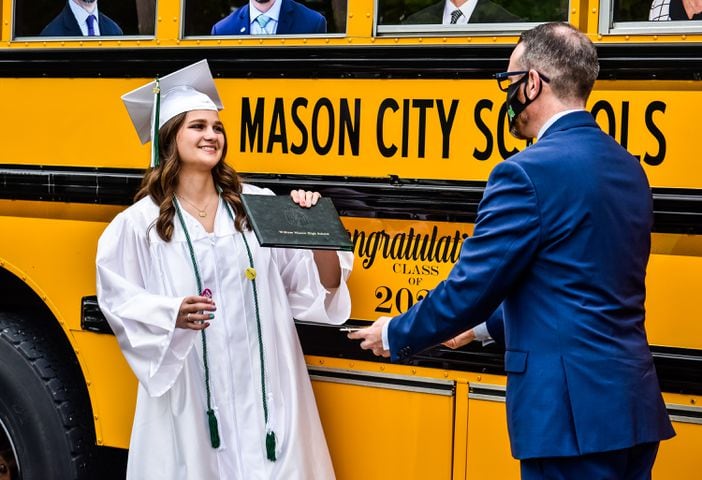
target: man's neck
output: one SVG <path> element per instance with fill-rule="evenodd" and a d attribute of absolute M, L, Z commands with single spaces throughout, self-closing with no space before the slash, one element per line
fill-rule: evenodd
<path fill-rule="evenodd" d="M 94 11 L 97 5 L 97 1 L 91 2 L 86 2 L 79 0 L 72 0 L 75 4 L 79 6 L 88 12 L 91 13 Z"/>
<path fill-rule="evenodd" d="M 265 13 L 270 10 L 273 6 L 276 0 L 270 0 L 262 2 L 258 0 L 253 0 L 251 3 L 255 8 L 257 10 L 261 12 L 261 13 Z"/>

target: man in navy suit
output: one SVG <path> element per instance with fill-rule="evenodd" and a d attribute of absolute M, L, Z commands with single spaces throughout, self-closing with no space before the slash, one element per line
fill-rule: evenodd
<path fill-rule="evenodd" d="M 653 200 L 645 174 L 639 162 L 599 128 L 585 106 L 599 70 L 596 49 L 587 37 L 566 23 L 545 23 L 523 33 L 510 58 L 508 72 L 496 76 L 506 94 L 511 133 L 519 138 L 538 138 L 534 144 L 496 166 L 491 173 L 479 208 L 473 236 L 464 241 L 460 258 L 448 276 L 420 302 L 399 317 L 381 319 L 348 337 L 362 340 L 361 347 L 400 362 L 486 320 L 501 303 L 504 317 L 507 419 L 513 456 L 521 460 L 522 479 L 649 479 L 660 441 L 675 435 L 662 398 L 644 327 L 645 274 L 649 255 Z"/>
<path fill-rule="evenodd" d="M 489 0 L 442 0 L 431 5 L 408 16 L 402 23 L 405 24 L 453 24 L 462 25 L 470 23 L 486 23 L 519 22 L 521 19 L 505 9 L 501 6 Z M 454 14 L 457 10 L 458 15 Z"/>
<path fill-rule="evenodd" d="M 235 11 L 215 24 L 211 31 L 211 35 L 275 35 L 327 33 L 327 22 L 323 15 L 293 0 L 250 0 L 250 2 Z"/>
<path fill-rule="evenodd" d="M 116 22 L 98 11 L 97 0 L 68 0 L 67 4 L 61 12 L 41 31 L 40 36 L 114 36 L 123 35 L 123 31 Z"/>

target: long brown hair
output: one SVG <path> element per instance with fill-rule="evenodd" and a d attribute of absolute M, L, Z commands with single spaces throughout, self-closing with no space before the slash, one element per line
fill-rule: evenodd
<path fill-rule="evenodd" d="M 146 171 L 134 200 L 135 202 L 149 195 L 159 207 L 159 216 L 155 223 L 157 233 L 163 240 L 168 242 L 172 237 L 174 228 L 173 221 L 175 210 L 173 199 L 178 180 L 178 176 L 181 170 L 181 161 L 178 154 L 176 138 L 177 134 L 184 123 L 187 112 L 184 112 L 167 121 L 159 130 L 158 136 L 159 142 L 159 165 Z M 233 209 L 235 216 L 235 227 L 239 232 L 249 228 L 246 221 L 246 216 L 239 195 L 242 190 L 242 183 L 236 171 L 225 162 L 228 143 L 226 139 L 226 132 L 223 131 L 225 140 L 220 161 L 211 171 L 215 186 L 221 189 L 221 194 L 224 199 Z"/>

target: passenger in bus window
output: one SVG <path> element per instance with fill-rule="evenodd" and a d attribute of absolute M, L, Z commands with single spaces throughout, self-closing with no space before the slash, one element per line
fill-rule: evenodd
<path fill-rule="evenodd" d="M 522 480 L 549 479 L 650 479 L 660 441 L 675 436 L 663 399 L 645 330 L 646 271 L 651 249 L 653 207 L 650 187 L 641 163 L 599 127 L 585 107 L 599 71 L 596 48 L 588 37 L 567 23 L 544 23 L 522 34 L 510 57 L 507 71 L 496 75 L 499 88 L 505 92 L 510 132 L 519 139 L 537 138 L 537 142 L 493 167 L 478 209 L 473 235 L 464 240 L 459 258 L 446 279 L 404 313 L 393 318 L 382 317 L 370 326 L 347 335 L 361 341 L 361 347 L 396 361 L 410 361 L 413 356 L 481 323 L 501 304 L 504 318 L 507 419 L 512 455 L 520 460 Z"/>
<path fill-rule="evenodd" d="M 651 21 L 689 20 L 702 20 L 702 0 L 653 0 L 650 10 L 649 19 Z"/>
<path fill-rule="evenodd" d="M 322 14 L 303 5 L 294 0 L 250 0 L 249 2 L 215 24 L 211 31 L 211 35 L 260 35 L 316 34 L 327 33 L 327 21 Z"/>
<path fill-rule="evenodd" d="M 261 247 L 249 225 L 240 194 L 269 195 L 273 192 L 243 183 L 227 161 L 227 138 L 217 110 L 223 108 L 206 61 L 201 61 L 122 96 L 142 142 L 148 142 L 157 131 L 152 144 L 152 167 L 146 172 L 134 205 L 121 212 L 107 227 L 99 239 L 96 261 L 98 301 L 139 384 L 127 466 L 127 479 L 228 480 L 232 479 L 327 480 L 335 477 L 293 318 L 328 324 L 343 324 L 350 316 L 350 297 L 346 282 L 353 263 L 353 253 Z M 316 204 L 319 193 L 294 189 L 289 196 L 302 208 Z"/>
<path fill-rule="evenodd" d="M 519 17 L 511 13 L 499 5 L 489 0 L 442 0 L 408 16 L 403 23 L 408 24 L 451 24 L 464 25 L 470 23 L 489 23 L 516 22 L 521 21 Z"/>
<path fill-rule="evenodd" d="M 98 4 L 97 0 L 68 0 L 67 4 L 59 14 L 49 23 L 44 27 L 40 34 L 42 36 L 112 36 L 123 35 L 123 32 L 119 25 L 111 19 L 98 11 Z"/>
<path fill-rule="evenodd" d="M 17 468 L 12 449 L 10 448 L 6 448 L 0 451 L 0 480 L 16 480 L 19 478 L 17 474 Z"/>

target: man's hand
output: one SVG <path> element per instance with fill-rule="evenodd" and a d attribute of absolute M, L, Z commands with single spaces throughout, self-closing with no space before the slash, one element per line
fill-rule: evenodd
<path fill-rule="evenodd" d="M 702 0 L 682 0 L 683 6 L 689 19 L 691 19 L 694 15 L 702 12 Z"/>
<path fill-rule="evenodd" d="M 473 329 L 470 329 L 442 343 L 445 346 L 451 349 L 456 349 L 469 343 L 475 340 L 475 334 Z"/>
<path fill-rule="evenodd" d="M 377 356 L 390 357 L 390 351 L 383 348 L 382 339 L 382 334 L 383 326 L 393 317 L 386 317 L 384 316 L 375 321 L 371 326 L 348 334 L 348 338 L 354 340 L 362 340 L 360 344 L 361 348 L 365 350 L 370 350 Z"/>

